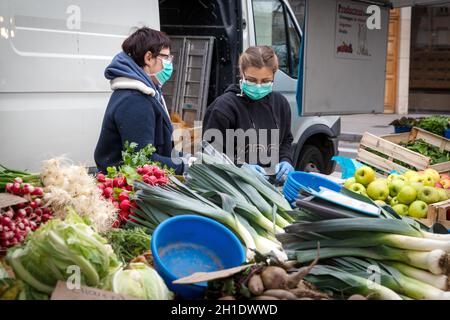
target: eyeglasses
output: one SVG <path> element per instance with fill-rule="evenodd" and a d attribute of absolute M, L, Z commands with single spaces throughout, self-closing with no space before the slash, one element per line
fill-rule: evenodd
<path fill-rule="evenodd" d="M 173 55 L 163 54 L 160 53 L 158 56 L 162 58 L 162 60 L 169 61 L 167 62 L 172 62 L 174 57 Z"/>
<path fill-rule="evenodd" d="M 246 75 L 244 74 L 242 75 L 245 77 L 243 77 L 246 82 L 251 85 L 257 85 L 259 84 L 263 86 L 268 86 L 273 85 L 273 79 L 265 79 L 261 81 L 257 80 L 259 79 L 251 79 L 252 80 L 247 79 Z M 257 81 L 255 82 L 254 80 L 255 80 Z"/>
<path fill-rule="evenodd" d="M 273 85 L 273 81 L 267 80 L 261 81 L 260 83 L 251 81 L 244 78 L 244 80 L 247 84 L 252 85 L 259 85 L 263 87 L 273 86 L 271 85 Z"/>

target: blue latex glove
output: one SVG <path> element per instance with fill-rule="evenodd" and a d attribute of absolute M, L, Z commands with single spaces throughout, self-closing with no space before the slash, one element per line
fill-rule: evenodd
<path fill-rule="evenodd" d="M 250 165 L 250 168 L 254 171 L 265 176 L 266 176 L 266 171 L 261 166 L 257 165 Z"/>
<path fill-rule="evenodd" d="M 292 165 L 288 162 L 287 161 L 283 161 L 279 163 L 278 163 L 275 168 L 276 180 L 278 182 L 280 182 L 282 177 L 289 174 L 289 173 L 294 171 L 294 169 Z"/>

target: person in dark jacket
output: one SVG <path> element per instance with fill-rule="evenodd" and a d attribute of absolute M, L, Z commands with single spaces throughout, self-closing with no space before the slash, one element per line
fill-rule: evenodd
<path fill-rule="evenodd" d="M 164 33 L 145 27 L 139 29 L 127 38 L 122 45 L 122 52 L 116 55 L 105 71 L 105 77 L 110 80 L 111 87 L 113 91 L 106 109 L 99 139 L 95 151 L 94 157 L 99 171 L 106 172 L 107 166 L 118 166 L 122 159 L 121 153 L 126 141 L 137 143 L 139 149 L 151 144 L 156 148 L 156 152 L 151 156 L 151 160 L 175 169 L 176 174 L 182 174 L 187 167 L 189 160 L 189 155 L 184 156 L 180 153 L 173 151 L 172 135 L 173 129 L 169 114 L 162 94 L 161 87 L 170 77 L 172 72 L 172 57 L 170 53 L 170 40 Z"/>
<path fill-rule="evenodd" d="M 291 131 L 291 115 L 289 103 L 283 95 L 272 90 L 275 73 L 278 69 L 278 59 L 272 48 L 265 46 L 250 47 L 240 56 L 239 63 L 241 78 L 239 85 L 232 85 L 207 108 L 203 122 L 203 130 L 204 138 L 213 144 L 217 148 L 221 148 L 224 153 L 226 148 L 233 142 L 234 150 L 233 158 L 236 164 L 249 163 L 255 171 L 267 175 L 265 168 L 272 167 L 273 163 L 263 163 L 260 152 L 265 150 L 270 156 L 271 152 L 278 151 L 275 168 L 276 180 L 280 181 L 285 175 L 294 170 L 292 163 L 292 147 L 293 137 Z M 252 130 L 256 131 L 257 142 L 256 146 L 250 142 L 251 133 L 246 136 L 242 147 L 238 146 L 239 135 Z M 213 129 L 220 131 L 222 137 L 221 142 L 217 141 L 215 134 L 211 134 L 214 138 L 209 139 L 208 131 Z M 261 138 L 263 134 L 267 134 L 266 138 Z M 243 154 L 245 158 L 238 156 Z M 239 134 L 238 129 L 242 129 Z M 230 138 L 235 140 L 230 142 Z M 256 152 L 256 156 L 251 155 Z"/>

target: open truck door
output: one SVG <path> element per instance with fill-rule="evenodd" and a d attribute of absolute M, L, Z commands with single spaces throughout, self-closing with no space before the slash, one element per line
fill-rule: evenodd
<path fill-rule="evenodd" d="M 304 36 L 304 50 L 299 70 L 299 78 L 297 90 L 297 97 L 298 113 L 304 116 L 323 115 L 338 115 L 364 113 L 382 113 L 384 109 L 385 77 L 389 19 L 389 9 L 396 7 L 405 7 L 417 5 L 436 5 L 450 2 L 441 0 L 374 0 L 370 1 L 348 0 L 315 0 L 306 2 L 306 14 Z M 376 6 L 374 11 L 370 6 Z"/>

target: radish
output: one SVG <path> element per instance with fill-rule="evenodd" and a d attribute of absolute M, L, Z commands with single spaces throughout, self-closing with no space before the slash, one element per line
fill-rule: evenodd
<path fill-rule="evenodd" d="M 35 187 L 32 193 L 32 195 L 37 196 L 42 196 L 44 193 L 42 188 L 40 187 Z"/>
<path fill-rule="evenodd" d="M 38 207 L 38 203 L 37 205 L 36 201 L 31 201 L 30 204 L 29 204 L 32 209 L 36 209 Z"/>
<path fill-rule="evenodd" d="M 27 205 L 27 203 L 23 202 L 24 203 L 20 203 L 15 206 L 17 209 L 21 209 L 26 207 Z"/>
<path fill-rule="evenodd" d="M 23 222 L 21 222 L 17 225 L 19 229 L 24 230 L 25 228 L 25 226 Z"/>
<path fill-rule="evenodd" d="M 38 208 L 34 210 L 34 213 L 38 216 L 42 216 L 43 214 L 43 210 L 40 208 Z"/>
<path fill-rule="evenodd" d="M 147 170 L 141 167 L 139 167 L 138 169 L 137 167 L 137 172 L 139 175 L 143 175 L 147 173 Z"/>
<path fill-rule="evenodd" d="M 51 214 L 52 213 L 50 208 L 48 207 L 44 207 L 43 209 L 42 207 L 43 214 Z"/>
<path fill-rule="evenodd" d="M 10 221 L 11 223 L 11 218 L 7 216 L 4 216 L 3 219 L 3 225 L 9 225 Z"/>
<path fill-rule="evenodd" d="M 24 209 L 26 213 L 26 215 L 30 215 L 33 211 L 34 210 L 30 207 L 27 207 Z"/>
<path fill-rule="evenodd" d="M 3 225 L 0 224 L 0 233 L 3 232 Z"/>
<path fill-rule="evenodd" d="M 119 228 L 120 224 L 120 221 L 119 220 L 115 220 L 112 225 L 112 228 Z"/>
<path fill-rule="evenodd" d="M 119 201 L 121 202 L 125 200 L 128 200 L 129 198 L 128 192 L 124 191 L 120 193 L 119 196 Z"/>
<path fill-rule="evenodd" d="M 97 176 L 97 181 L 100 182 L 105 182 L 106 180 L 106 178 L 104 174 L 100 173 L 98 173 Z"/>
<path fill-rule="evenodd" d="M 9 247 L 10 245 L 10 241 L 8 240 L 3 240 L 2 242 L 2 246 L 5 247 Z"/>
<path fill-rule="evenodd" d="M 51 216 L 47 214 L 44 214 L 42 217 L 44 222 L 45 222 L 51 219 Z"/>
<path fill-rule="evenodd" d="M 115 208 L 119 208 L 119 202 L 118 201 L 114 201 L 112 202 Z"/>
<path fill-rule="evenodd" d="M 124 211 L 129 211 L 130 209 L 130 201 L 128 200 L 123 200 L 120 204 L 120 209 Z"/>
<path fill-rule="evenodd" d="M 7 183 L 5 187 L 5 189 L 7 192 L 11 192 L 13 185 L 13 183 Z"/>
<path fill-rule="evenodd" d="M 42 199 L 38 198 L 37 198 L 34 200 L 38 207 L 40 207 L 44 204 L 43 203 Z"/>
<path fill-rule="evenodd" d="M 8 211 L 4 214 L 6 217 L 7 217 L 11 219 L 13 219 L 14 215 L 14 212 L 10 210 Z"/>
<path fill-rule="evenodd" d="M 111 187 L 112 189 L 113 185 L 113 180 L 111 179 L 107 179 L 104 184 L 106 188 Z"/>
<path fill-rule="evenodd" d="M 110 198 L 113 194 L 113 189 L 110 187 L 108 187 L 103 190 L 103 194 L 105 198 Z"/>
<path fill-rule="evenodd" d="M 128 185 L 124 188 L 128 191 L 133 191 L 133 186 L 132 185 Z"/>
<path fill-rule="evenodd" d="M 12 193 L 16 194 L 20 194 L 21 190 L 21 188 L 20 183 L 15 182 L 11 188 Z"/>
<path fill-rule="evenodd" d="M 105 189 L 105 185 L 101 183 L 96 186 L 101 190 L 104 190 Z"/>
<path fill-rule="evenodd" d="M 16 177 L 14 180 L 15 184 L 16 183 L 22 184 L 23 182 L 23 181 L 20 177 Z"/>
<path fill-rule="evenodd" d="M 30 194 L 30 186 L 27 184 L 25 184 L 21 190 L 21 193 L 25 195 L 28 194 Z"/>

